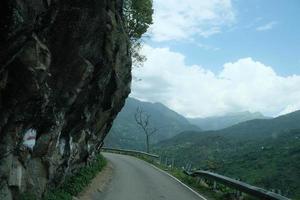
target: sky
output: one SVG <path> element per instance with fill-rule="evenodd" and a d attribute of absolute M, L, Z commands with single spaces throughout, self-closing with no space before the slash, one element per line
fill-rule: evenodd
<path fill-rule="evenodd" d="M 134 67 L 133 72 L 135 79 L 132 84 L 132 91 L 131 96 L 145 101 L 162 103 L 179 113 L 189 117 L 204 117 L 222 115 L 228 113 L 245 111 L 260 112 L 268 116 L 276 116 L 288 113 L 300 109 L 300 0 L 295 0 L 154 0 L 154 23 L 147 34 L 149 37 L 145 38 L 145 43 L 141 53 L 146 56 L 147 60 L 141 68 Z"/>

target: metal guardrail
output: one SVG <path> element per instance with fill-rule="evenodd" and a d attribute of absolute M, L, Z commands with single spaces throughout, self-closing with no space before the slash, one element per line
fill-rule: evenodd
<path fill-rule="evenodd" d="M 149 157 L 157 159 L 160 157 L 157 155 L 148 153 L 140 151 L 130 150 L 122 149 L 112 148 L 102 147 L 101 150 L 108 152 L 124 153 L 134 155 L 140 155 Z"/>
<path fill-rule="evenodd" d="M 190 172 L 184 171 L 187 175 L 195 177 L 201 177 L 213 180 L 217 182 L 227 186 L 231 188 L 233 188 L 245 193 L 264 200 L 291 200 L 288 198 L 280 195 L 266 190 L 261 188 L 256 187 L 240 181 L 230 178 L 214 173 L 206 171 L 199 170 L 199 171 Z"/>

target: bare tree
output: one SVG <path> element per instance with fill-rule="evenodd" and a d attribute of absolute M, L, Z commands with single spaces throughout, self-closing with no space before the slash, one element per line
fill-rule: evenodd
<path fill-rule="evenodd" d="M 158 131 L 158 129 L 156 128 L 152 128 L 150 125 L 150 121 L 149 121 L 151 116 L 140 108 L 141 107 L 137 107 L 136 111 L 134 115 L 135 120 L 138 125 L 143 131 L 146 137 L 146 150 L 148 154 L 150 151 L 150 137 Z"/>

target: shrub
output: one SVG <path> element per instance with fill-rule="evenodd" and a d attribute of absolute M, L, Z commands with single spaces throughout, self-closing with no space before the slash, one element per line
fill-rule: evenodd
<path fill-rule="evenodd" d="M 95 161 L 84 167 L 79 170 L 74 176 L 70 176 L 66 178 L 63 184 L 57 188 L 47 193 L 44 198 L 46 200 L 72 200 L 72 196 L 76 196 L 81 192 L 83 191 L 85 187 L 89 185 L 93 179 L 103 168 L 106 164 L 107 163 L 103 156 L 100 154 L 96 157 Z"/>

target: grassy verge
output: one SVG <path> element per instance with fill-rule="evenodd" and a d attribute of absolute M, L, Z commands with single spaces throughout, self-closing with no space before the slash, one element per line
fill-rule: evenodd
<path fill-rule="evenodd" d="M 77 195 L 85 189 L 102 169 L 106 166 L 107 162 L 104 157 L 100 154 L 96 157 L 95 161 L 86 166 L 82 168 L 73 176 L 66 177 L 64 183 L 60 186 L 46 193 L 43 198 L 45 200 L 72 200 L 72 197 Z M 35 200 L 36 198 L 31 194 L 22 194 L 24 195 L 20 198 L 23 200 Z"/>
<path fill-rule="evenodd" d="M 80 169 L 78 173 L 76 175 L 69 177 L 67 177 L 64 183 L 59 187 L 47 193 L 44 198 L 46 200 L 72 200 L 72 196 L 76 196 L 85 189 L 85 187 L 89 185 L 91 182 L 102 169 L 106 166 L 107 162 L 104 157 L 100 154 L 96 157 L 96 158 L 94 162 L 87 166 Z"/>

